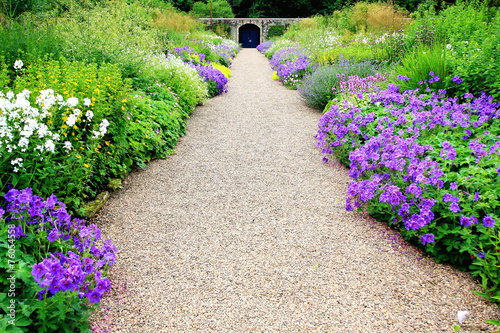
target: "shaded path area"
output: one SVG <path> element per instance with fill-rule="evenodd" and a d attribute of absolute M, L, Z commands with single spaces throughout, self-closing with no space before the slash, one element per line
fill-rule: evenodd
<path fill-rule="evenodd" d="M 463 332 L 484 331 L 485 320 L 499 317 L 499 309 L 469 291 L 480 287 L 466 274 L 433 262 L 402 242 L 395 233 L 382 224 L 344 209 L 346 187 L 349 180 L 346 169 L 324 165 L 314 139 L 320 112 L 307 108 L 298 98 L 297 92 L 289 90 L 273 79 L 267 60 L 254 49 L 243 49 L 235 60 L 228 93 L 211 100 L 206 106 L 198 107 L 188 124 L 188 133 L 177 148 L 177 154 L 166 159 L 153 161 L 145 169 L 130 176 L 127 187 L 119 191 L 96 219 L 106 237 L 112 239 L 119 250 L 113 278 L 127 287 L 103 301 L 102 313 L 118 332 L 449 332 L 459 310 L 471 311 L 464 323 Z"/>

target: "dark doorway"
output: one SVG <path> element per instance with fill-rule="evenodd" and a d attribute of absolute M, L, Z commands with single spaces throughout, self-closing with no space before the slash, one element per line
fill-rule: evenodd
<path fill-rule="evenodd" d="M 254 48 L 258 45 L 260 44 L 260 29 L 256 25 L 250 24 L 245 24 L 239 28 L 239 43 L 241 44 L 243 48 Z"/>

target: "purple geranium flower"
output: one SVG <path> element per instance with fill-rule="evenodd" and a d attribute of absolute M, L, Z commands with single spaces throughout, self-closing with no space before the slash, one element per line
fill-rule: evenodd
<path fill-rule="evenodd" d="M 434 242 L 435 241 L 434 236 L 433 234 L 426 234 L 420 237 L 420 241 L 421 241 L 423 245 L 429 244 Z"/>
<path fill-rule="evenodd" d="M 483 225 L 487 227 L 493 227 L 495 223 L 495 220 L 491 217 L 488 215 L 486 215 L 483 219 Z"/>
<path fill-rule="evenodd" d="M 453 202 L 450 206 L 450 210 L 455 213 L 456 213 L 461 210 L 460 206 L 455 202 Z"/>

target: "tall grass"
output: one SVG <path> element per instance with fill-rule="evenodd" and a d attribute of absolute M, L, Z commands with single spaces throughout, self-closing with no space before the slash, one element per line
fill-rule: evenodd
<path fill-rule="evenodd" d="M 398 81 L 401 90 L 405 90 L 414 89 L 418 87 L 422 90 L 428 87 L 433 90 L 444 89 L 445 87 L 445 79 L 449 73 L 449 69 L 447 65 L 447 54 L 445 45 L 435 44 L 437 45 L 429 46 L 422 45 L 418 46 L 404 58 L 402 60 L 399 66 L 395 68 L 394 72 L 411 79 L 407 81 L 402 80 Z M 432 83 L 428 83 L 432 76 L 428 73 L 434 73 L 435 76 L 439 77 L 439 81 Z"/>
<path fill-rule="evenodd" d="M 154 27 L 158 28 L 164 31 L 168 30 L 172 30 L 176 32 L 192 32 L 201 28 L 201 25 L 195 20 L 191 17 L 185 14 L 178 12 L 173 9 L 166 11 L 161 11 L 157 9 L 154 12 L 154 19 L 153 23 Z"/>

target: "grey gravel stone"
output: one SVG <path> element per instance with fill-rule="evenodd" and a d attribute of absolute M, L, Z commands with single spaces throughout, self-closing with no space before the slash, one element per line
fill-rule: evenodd
<path fill-rule="evenodd" d="M 227 94 L 213 99 L 206 105 L 197 107 L 188 124 L 188 133 L 176 149 L 179 154 L 151 162 L 144 170 L 129 175 L 123 189 L 119 190 L 98 215 L 97 221 L 105 237 L 111 238 L 118 248 L 118 260 L 112 272 L 114 290 L 102 303 L 101 311 L 94 315 L 93 322 L 116 332 L 452 332 L 458 310 L 471 311 L 463 323 L 464 332 L 485 331 L 485 319 L 499 318 L 498 307 L 470 292 L 481 288 L 468 274 L 435 262 L 404 242 L 396 232 L 362 214 L 347 212 L 344 207 L 348 178 L 346 169 L 338 165 L 323 165 L 314 137 L 321 112 L 303 106 L 296 91 L 286 89 L 274 80 L 266 58 L 254 50 L 244 48 L 235 60 Z"/>

